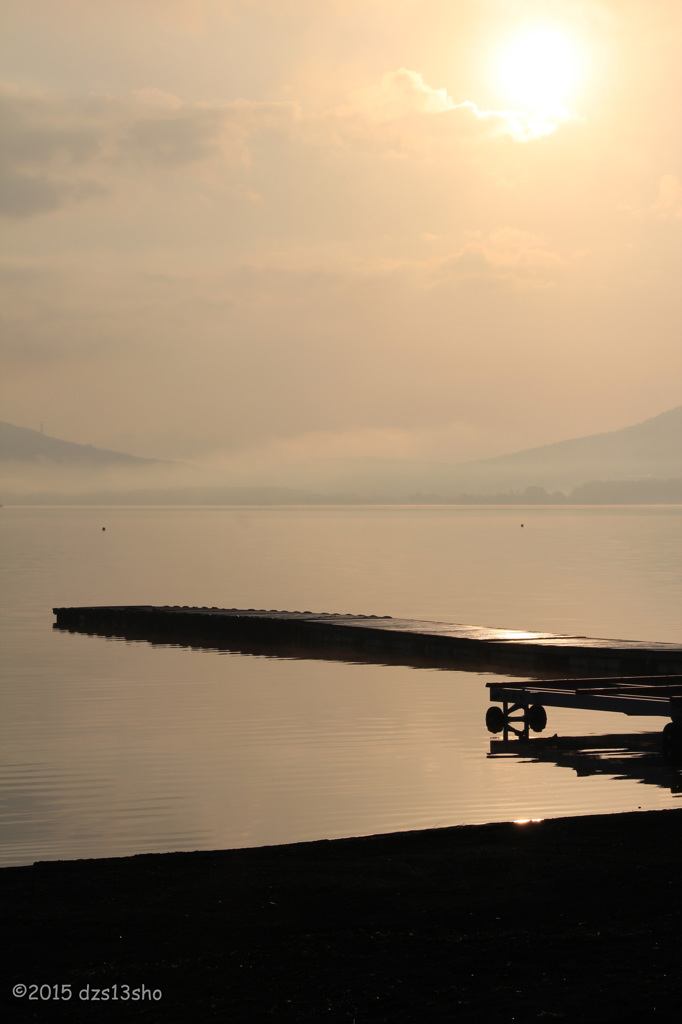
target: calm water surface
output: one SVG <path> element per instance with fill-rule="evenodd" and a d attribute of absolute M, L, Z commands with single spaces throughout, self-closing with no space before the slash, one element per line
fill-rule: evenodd
<path fill-rule="evenodd" d="M 0 821 L 3 832 L 2 864 L 168 850 L 247 846 L 455 824 L 670 806 L 679 798 L 680 773 L 654 757 L 614 743 L 597 753 L 603 734 L 658 732 L 665 721 L 549 708 L 548 733 L 593 738 L 594 753 L 580 764 L 514 756 L 492 756 L 484 720 L 490 675 L 323 661 L 274 659 L 107 640 L 52 631 L 52 606 L 83 604 L 186 604 L 372 613 L 483 625 L 641 640 L 682 642 L 681 508 L 407 508 L 2 509 L 2 761 Z"/>

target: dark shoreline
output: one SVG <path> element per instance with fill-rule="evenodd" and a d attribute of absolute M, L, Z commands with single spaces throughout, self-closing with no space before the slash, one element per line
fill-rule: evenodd
<path fill-rule="evenodd" d="M 677 1017 L 682 993 L 680 976 L 682 808 L 662 811 L 552 819 L 540 823 L 470 826 L 253 849 L 148 855 L 109 859 L 53 862 L 0 869 L 6 955 L 2 959 L 4 1019 L 20 1021 L 220 1021 L 362 1022 L 495 1021 L 639 1022 Z M 72 986 L 72 1001 L 17 999 L 10 992 L 16 983 Z M 122 984 L 163 993 L 158 1000 L 123 1000 Z M 88 987 L 109 991 L 109 1001 L 77 998 Z"/>

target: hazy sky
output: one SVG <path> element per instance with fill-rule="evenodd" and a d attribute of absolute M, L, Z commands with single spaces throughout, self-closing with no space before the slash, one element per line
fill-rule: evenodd
<path fill-rule="evenodd" d="M 2 0 L 3 418 L 65 438 L 151 455 L 199 458 L 220 449 L 239 457 L 366 454 L 459 460 L 624 426 L 680 404 L 682 336 L 682 4 L 677 0 L 23 0 Z"/>

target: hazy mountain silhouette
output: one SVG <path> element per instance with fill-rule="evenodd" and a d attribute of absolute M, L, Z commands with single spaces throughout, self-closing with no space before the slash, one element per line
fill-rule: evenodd
<path fill-rule="evenodd" d="M 16 426 L 0 420 L 0 458 L 5 461 L 28 462 L 47 461 L 56 463 L 99 466 L 157 466 L 160 460 L 146 459 L 115 451 L 61 440 L 32 429 Z"/>
<path fill-rule="evenodd" d="M 354 495 L 360 501 L 404 500 L 418 497 L 446 500 L 469 494 L 483 496 L 509 492 L 524 492 L 527 488 L 538 487 L 566 492 L 592 481 L 615 481 L 668 480 L 682 477 L 682 405 L 641 423 L 610 432 L 573 439 L 486 459 L 454 464 L 398 459 L 316 459 L 281 468 L 277 483 L 300 487 L 312 487 L 326 494 Z"/>
<path fill-rule="evenodd" d="M 75 503 L 191 504 L 358 503 L 491 501 L 609 503 L 679 502 L 682 498 L 682 405 L 643 422 L 615 431 L 568 440 L 482 460 L 453 464 L 415 460 L 367 458 L 316 459 L 285 465 L 245 481 L 205 470 L 59 440 L 26 428 L 0 422 L 0 451 L 3 473 L 3 501 L 59 503 L 60 499 Z"/>
<path fill-rule="evenodd" d="M 576 486 L 590 480 L 624 480 L 650 477 L 662 479 L 682 476 L 682 405 L 643 422 L 614 431 L 564 441 L 455 467 L 467 479 L 494 482 L 495 486 L 510 485 L 521 487 L 535 485 L 555 487 Z"/>
<path fill-rule="evenodd" d="M 35 500 L 53 503 L 64 501 L 88 504 L 90 494 L 97 490 L 107 490 L 122 496 L 132 488 L 144 486 L 157 488 L 176 478 L 181 467 L 177 464 L 158 460 L 141 458 L 121 452 L 61 440 L 30 429 L 0 421 L 0 467 L 2 471 L 2 487 L 0 501 L 32 504 Z"/>

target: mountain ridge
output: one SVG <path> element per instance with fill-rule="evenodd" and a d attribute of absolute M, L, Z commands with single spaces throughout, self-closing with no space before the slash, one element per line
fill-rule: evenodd
<path fill-rule="evenodd" d="M 621 503 L 629 493 L 635 502 L 676 501 L 682 472 L 682 405 L 634 425 L 478 460 L 455 463 L 405 459 L 357 458 L 315 459 L 286 464 L 239 479 L 221 470 L 211 472 L 162 460 L 149 459 L 53 438 L 37 431 L 0 422 L 0 452 L 7 479 L 2 490 L 27 499 L 58 500 L 60 490 L 81 503 L 105 493 L 113 500 L 128 497 L 132 503 L 148 503 L 156 498 L 163 503 L 199 503 L 202 495 L 212 503 L 242 503 L 261 495 L 263 503 L 349 503 L 366 504 L 427 502 L 432 503 L 540 501 L 564 502 L 569 492 L 583 495 L 618 495 Z"/>
<path fill-rule="evenodd" d="M 394 498 L 420 491 L 454 496 L 473 491 L 482 495 L 537 486 L 553 489 L 571 489 L 595 480 L 666 479 L 682 477 L 682 405 L 637 424 L 598 434 L 569 439 L 484 459 L 456 463 L 364 457 L 351 459 L 316 459 L 281 468 L 272 481 L 282 485 L 313 487 L 335 492 L 376 493 L 377 487 Z"/>
<path fill-rule="evenodd" d="M 43 458 L 55 462 L 89 462 L 109 465 L 116 463 L 139 466 L 144 465 L 157 465 L 168 460 L 149 459 L 91 445 L 61 440 L 31 428 L 22 427 L 0 420 L 0 458 L 6 461 L 32 461 Z"/>

